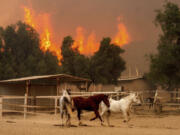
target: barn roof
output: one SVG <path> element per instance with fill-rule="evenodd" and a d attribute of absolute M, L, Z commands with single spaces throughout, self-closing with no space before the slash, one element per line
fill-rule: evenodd
<path fill-rule="evenodd" d="M 5 80 L 1 80 L 0 83 L 6 83 L 15 82 L 19 82 L 31 80 L 46 79 L 56 79 L 60 78 L 58 79 L 63 80 L 67 82 L 91 82 L 91 80 L 89 79 L 79 77 L 65 74 L 56 74 L 52 75 L 47 75 L 33 76 L 18 78 Z"/>

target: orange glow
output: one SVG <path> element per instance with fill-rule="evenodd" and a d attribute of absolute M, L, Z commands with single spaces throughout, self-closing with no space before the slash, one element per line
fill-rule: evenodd
<path fill-rule="evenodd" d="M 54 42 L 52 38 L 53 38 L 53 32 L 51 28 L 50 21 L 50 15 L 48 14 L 41 14 L 35 15 L 33 10 L 29 8 L 25 7 L 23 7 L 24 9 L 25 14 L 24 17 L 24 21 L 29 25 L 35 29 L 40 35 L 40 40 L 41 42 L 40 49 L 45 52 L 45 51 L 49 51 L 53 53 L 55 55 L 56 55 L 59 61 L 59 65 L 60 64 L 60 60 L 62 59 L 61 51 L 57 44 L 57 43 Z"/>
<path fill-rule="evenodd" d="M 118 26 L 118 32 L 114 38 L 113 39 L 113 43 L 118 44 L 116 45 L 122 46 L 129 43 L 130 42 L 130 38 L 126 28 L 124 24 L 123 23 L 119 23 Z"/>
<path fill-rule="evenodd" d="M 91 55 L 98 50 L 99 46 L 99 43 L 96 42 L 96 38 L 95 33 L 91 33 L 87 38 L 87 40 L 84 35 L 84 30 L 85 32 L 84 28 L 80 27 L 77 27 L 76 31 L 76 35 L 75 40 L 72 47 L 73 49 L 77 49 L 81 54 L 87 55 Z"/>
<path fill-rule="evenodd" d="M 58 43 L 54 41 L 54 37 L 53 30 L 51 27 L 50 19 L 50 15 L 47 13 L 39 14 L 35 14 L 35 12 L 31 9 L 27 7 L 23 7 L 25 13 L 24 17 L 24 21 L 35 29 L 40 35 L 40 39 L 41 45 L 40 43 L 40 48 L 43 52 L 48 51 L 52 52 L 55 56 L 56 55 L 60 64 L 62 57 L 60 48 L 58 47 Z M 97 51 L 98 51 L 100 45 L 99 42 L 96 41 L 96 35 L 94 32 L 90 33 L 87 37 L 85 34 L 85 30 L 83 27 L 79 26 L 76 30 L 76 34 L 73 45 L 72 46 L 73 49 L 76 49 L 82 54 L 90 56 L 92 55 Z M 117 25 L 118 31 L 112 39 L 112 43 L 113 43 L 121 47 L 122 46 L 128 44 L 130 41 L 130 37 L 126 27 L 122 22 Z M 118 21 L 122 21 L 122 17 L 118 17 Z"/>
<path fill-rule="evenodd" d="M 75 40 L 72 46 L 73 49 L 77 49 L 80 53 L 83 53 L 84 47 L 83 48 L 84 42 L 84 31 L 82 27 L 78 27 L 76 30 L 76 34 L 77 34 L 75 38 Z"/>
<path fill-rule="evenodd" d="M 87 41 L 87 45 L 85 50 L 85 54 L 91 55 L 95 52 L 98 51 L 99 47 L 99 43 L 96 42 L 96 38 L 95 33 L 91 33 L 88 37 Z"/>
<path fill-rule="evenodd" d="M 77 49 L 81 54 L 88 55 L 92 55 L 97 51 L 98 51 L 100 44 L 96 42 L 96 37 L 95 33 L 91 33 L 87 38 L 87 40 L 84 35 L 84 30 L 85 32 L 84 28 L 80 27 L 77 27 L 76 31 L 76 35 L 75 40 L 72 47 L 73 49 Z M 114 38 L 112 39 L 112 43 L 113 43 L 121 47 L 122 46 L 128 44 L 130 42 L 130 38 L 126 28 L 124 24 L 123 23 L 119 23 L 118 26 L 118 31 Z"/>
<path fill-rule="evenodd" d="M 25 13 L 24 18 L 26 23 L 30 25 L 31 27 L 35 28 L 35 25 L 33 19 L 33 15 L 31 14 L 33 14 L 29 8 L 25 7 L 24 6 L 24 11 Z"/>

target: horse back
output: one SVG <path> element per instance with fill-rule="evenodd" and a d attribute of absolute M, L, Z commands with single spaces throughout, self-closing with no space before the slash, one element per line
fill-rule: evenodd
<path fill-rule="evenodd" d="M 97 108 L 97 106 L 96 102 L 89 97 L 88 98 L 78 97 L 74 97 L 73 99 L 75 107 L 78 109 L 83 110 L 89 110 L 90 111 L 95 109 L 93 108 Z"/>

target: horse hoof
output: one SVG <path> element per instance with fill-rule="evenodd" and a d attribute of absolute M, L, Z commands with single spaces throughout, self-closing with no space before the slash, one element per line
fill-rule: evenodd
<path fill-rule="evenodd" d="M 125 123 L 128 121 L 126 120 L 122 121 Z"/>

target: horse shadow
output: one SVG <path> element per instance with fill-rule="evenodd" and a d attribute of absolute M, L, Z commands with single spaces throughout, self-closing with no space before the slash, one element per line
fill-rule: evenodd
<path fill-rule="evenodd" d="M 61 127 L 79 127 L 75 125 L 73 125 L 71 124 L 70 126 L 66 126 L 61 124 L 55 124 L 52 126 Z"/>
<path fill-rule="evenodd" d="M 71 124 L 70 126 L 66 126 L 61 124 L 54 124 L 53 126 L 60 127 L 64 128 L 62 127 L 94 127 L 91 125 L 83 124 L 81 125 L 77 125 L 79 126 Z"/>

